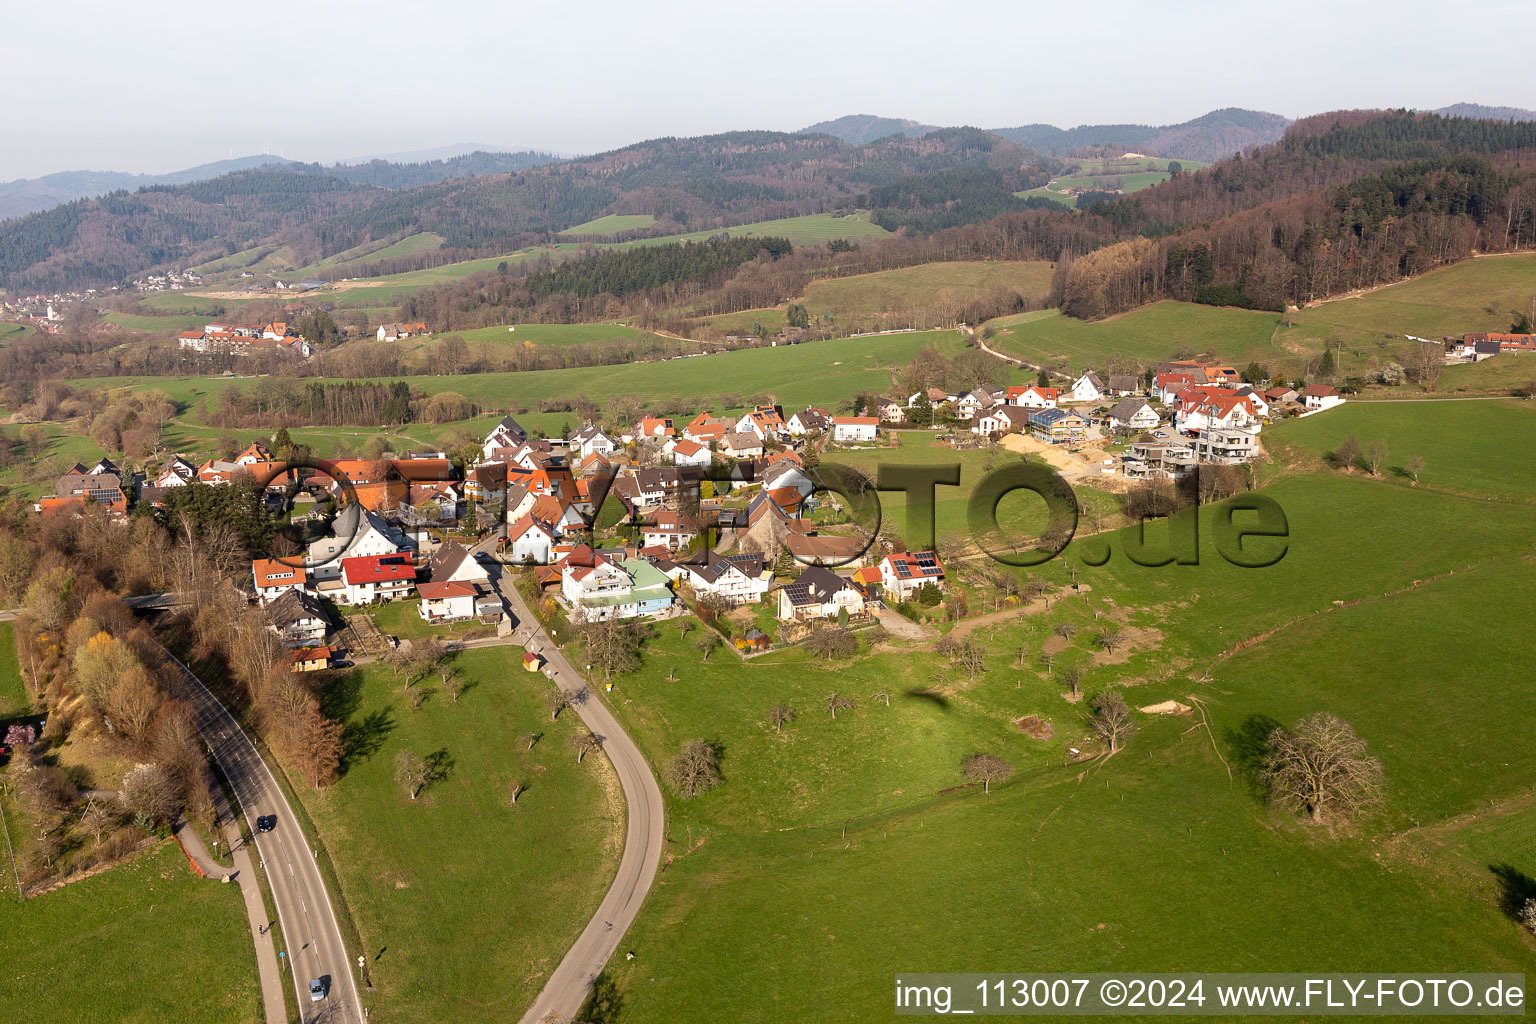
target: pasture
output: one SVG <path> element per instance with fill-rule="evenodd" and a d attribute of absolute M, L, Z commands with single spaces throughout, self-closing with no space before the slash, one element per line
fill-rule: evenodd
<path fill-rule="evenodd" d="M 797 346 L 755 348 L 695 357 L 625 365 L 452 376 L 416 376 L 404 379 L 428 395 L 450 390 L 487 409 L 537 409 L 541 401 L 561 399 L 573 402 L 585 398 L 600 403 L 615 395 L 633 395 L 659 405 L 692 410 L 719 405 L 719 396 L 732 393 L 747 399 L 756 394 L 772 394 L 788 409 L 818 403 L 833 404 L 862 390 L 887 391 L 892 385 L 893 373 L 927 345 L 952 356 L 965 346 L 958 331 L 931 331 L 804 343 Z M 126 386 L 162 389 L 178 402 L 195 407 L 227 386 L 251 388 L 258 378 L 118 378 L 97 378 L 79 384 L 100 387 Z"/>
<path fill-rule="evenodd" d="M 931 653 L 899 644 L 828 665 L 791 649 L 740 665 L 727 651 L 703 661 L 670 623 L 659 626 L 639 671 L 618 680 L 610 700 L 658 766 L 687 738 L 705 738 L 721 749 L 722 787 L 669 808 L 670 864 L 632 932 L 637 960 L 609 965 L 623 1020 L 810 1019 L 832 1004 L 857 1020 L 888 1014 L 892 970 L 965 970 L 1001 959 L 1039 970 L 1148 968 L 1173 956 L 1184 970 L 1427 969 L 1447 958 L 1491 970 L 1525 970 L 1533 943 L 1501 910 L 1497 863 L 1530 864 L 1536 817 L 1525 795 L 1536 780 L 1536 693 L 1479 684 L 1481 678 L 1517 679 L 1536 639 L 1509 637 L 1489 663 L 1486 633 L 1455 610 L 1536 596 L 1529 540 L 1510 541 L 1526 510 L 1489 494 L 1454 494 L 1334 473 L 1286 476 L 1266 490 L 1290 518 L 1289 551 L 1270 569 L 1239 569 L 1214 557 L 1215 507 L 1202 510 L 1202 564 L 1148 569 L 1125 559 L 1129 536 L 1112 537 L 1113 558 L 1096 570 L 1073 553 L 1031 573 L 1064 588 L 1074 573 L 1085 592 L 1059 590 L 1050 610 L 1000 618 L 971 632 L 988 650 L 986 670 L 970 678 Z M 1255 734 L 1323 708 L 1348 719 L 1383 760 L 1389 787 L 1380 816 L 1329 836 L 1265 805 L 1252 791 Z M 1137 715 L 1140 733 L 1114 758 L 1064 765 L 1068 745 L 1093 749 L 1083 705 L 1063 700 L 1062 665 L 1084 667 L 1086 693 L 1122 684 L 1133 706 L 1174 698 L 1197 707 L 1191 716 Z M 1007 757 L 1018 774 L 989 795 L 963 783 L 959 762 L 976 751 Z M 1108 656 L 1088 639 L 1107 620 L 1131 637 L 1128 649 Z M 1013 723 L 1033 713 L 1053 725 L 1053 738 L 1034 740 Z M 783 700 L 799 713 L 779 734 L 765 719 L 768 707 Z M 834 720 L 822 705 L 831 691 L 856 700 Z M 765 978 L 750 993 L 719 978 Z M 1053 625 L 1075 621 L 1078 633 L 1063 644 Z M 1054 671 L 1041 666 L 1041 650 L 1057 650 Z"/>
<path fill-rule="evenodd" d="M 1276 314 L 1168 301 L 1163 301 L 1096 322 L 1077 320 L 1053 311 L 1038 311 L 988 322 L 995 333 L 988 346 L 1032 363 L 1057 367 L 1074 374 L 1089 366 L 1102 372 L 1112 363 L 1152 365 L 1172 357 L 1185 358 L 1208 352 L 1217 360 L 1235 363 L 1240 369 L 1253 359 L 1277 371 L 1296 362 L 1294 354 L 1272 340 L 1279 320 Z"/>
<path fill-rule="evenodd" d="M 1042 262 L 1006 261 L 939 262 L 846 277 L 812 280 L 799 300 L 812 316 L 831 316 L 834 321 L 852 319 L 877 319 L 888 326 L 925 328 L 958 316 L 965 305 L 999 291 L 1014 291 L 1036 302 L 1043 301 L 1049 290 L 1053 264 Z"/>
<path fill-rule="evenodd" d="M 610 214 L 566 228 L 560 233 L 575 236 L 595 236 L 608 235 L 651 227 L 655 224 L 656 218 L 649 214 Z"/>
<path fill-rule="evenodd" d="M 325 841 L 370 962 L 374 1002 L 392 1018 L 449 1022 L 517 1018 L 533 998 L 596 907 L 617 866 L 625 812 L 616 777 L 604 757 L 592 754 L 579 765 L 565 741 L 581 726 L 573 712 L 549 721 L 547 680 L 522 670 L 518 647 L 461 651 L 451 662 L 465 688 L 456 703 L 435 673 L 414 686 L 426 699 L 414 709 L 394 674 L 380 665 L 360 669 L 327 684 L 322 699 L 347 728 L 349 754 L 341 780 L 320 793 L 302 787 L 298 795 Z M 396 755 L 404 749 L 435 761 L 444 774 L 412 801 L 394 778 Z M 518 781 L 527 787 L 514 806 L 511 786 Z M 539 736 L 531 751 L 522 736 Z"/>
<path fill-rule="evenodd" d="M 254 954 L 239 889 L 194 876 L 176 843 L 167 841 L 123 865 L 22 903 L 16 902 L 9 867 L 0 877 L 0 1018 L 51 1024 L 151 1024 L 165 1020 L 168 1006 L 179 1019 L 258 1024 L 263 1018 Z"/>

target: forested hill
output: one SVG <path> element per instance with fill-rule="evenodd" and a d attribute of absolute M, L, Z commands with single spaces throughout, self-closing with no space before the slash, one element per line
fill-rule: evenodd
<path fill-rule="evenodd" d="M 976 129 L 945 129 L 917 139 L 891 138 L 857 146 L 828 136 L 745 131 L 697 138 L 662 138 L 575 160 L 408 187 L 381 188 L 398 183 L 396 172 L 345 172 L 366 182 L 345 181 L 336 170 L 302 165 L 250 171 L 180 187 L 160 187 L 81 201 L 0 225 L 0 286 L 30 291 L 109 285 L 154 268 L 192 266 L 266 242 L 286 245 L 307 262 L 365 243 L 425 230 L 441 235 L 448 251 L 509 251 L 610 212 L 656 216 L 656 234 L 702 230 L 849 207 L 853 199 L 890 182 L 962 168 L 995 170 L 1006 175 L 1005 187 L 1024 188 L 1044 183 L 1049 169 L 1037 165 L 1038 153 Z"/>
<path fill-rule="evenodd" d="M 1281 142 L 1247 158 L 1235 158 L 1126 197 L 1093 205 L 1087 218 L 1120 242 L 1063 260 L 1061 301 L 1065 311 L 1083 318 L 1099 317 L 1167 296 L 1215 304 L 1273 309 L 1401 279 L 1479 252 L 1507 251 L 1536 245 L 1536 122 L 1478 120 L 1401 112 L 1352 112 L 1309 118 L 1293 126 Z"/>

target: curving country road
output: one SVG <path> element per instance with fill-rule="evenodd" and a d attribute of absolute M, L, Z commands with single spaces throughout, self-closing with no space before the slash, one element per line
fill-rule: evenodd
<path fill-rule="evenodd" d="M 232 788 L 251 829 L 277 910 L 288 952 L 283 970 L 291 976 L 303 1024 L 363 1024 L 365 1017 L 354 981 L 353 969 L 321 873 L 290 805 L 255 746 L 217 697 L 186 666 L 167 651 L 169 659 L 180 668 L 185 684 L 179 694 L 192 708 L 194 722 Z M 315 977 L 327 980 L 327 995 L 318 1002 L 311 1002 L 307 983 Z M 279 822 L 273 832 L 261 833 L 256 830 L 256 817 L 275 814 Z"/>
<path fill-rule="evenodd" d="M 538 1024 L 553 1012 L 561 1019 L 571 1019 L 579 1012 L 599 974 L 616 951 L 638 912 L 656 874 L 663 844 L 664 808 L 661 791 L 643 755 L 602 700 L 589 693 L 585 681 L 537 623 L 508 573 L 491 568 L 493 582 L 519 624 L 515 637 L 523 638 L 526 648 L 545 658 L 545 674 L 563 691 L 574 698 L 572 707 L 587 727 L 599 739 L 620 780 L 627 807 L 627 831 L 622 857 L 614 880 L 595 913 L 524 1016 L 521 1024 Z M 477 552 L 491 549 L 494 538 L 477 547 Z"/>

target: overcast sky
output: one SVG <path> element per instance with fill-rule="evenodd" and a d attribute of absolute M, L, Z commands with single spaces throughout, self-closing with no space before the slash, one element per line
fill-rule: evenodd
<path fill-rule="evenodd" d="M 1536 4 L 1529 0 L 1463 0 L 1457 3 L 1294 0 L 1286 5 L 1239 0 L 1102 0 L 1086 6 L 1034 0 L 779 0 L 773 3 L 611 0 L 532 4 L 516 0 L 284 0 L 186 5 L 58 0 L 7 5 L 6 60 L 0 67 L 0 181 L 69 169 L 165 172 L 217 159 L 267 151 L 320 162 L 470 142 L 571 153 L 594 152 L 661 135 L 695 135 L 740 128 L 791 130 L 845 114 L 870 113 L 949 125 L 1177 123 L 1218 107 L 1237 106 L 1295 116 L 1348 107 L 1437 107 L 1460 101 L 1536 108 L 1536 71 L 1518 55 L 1536 28 Z"/>

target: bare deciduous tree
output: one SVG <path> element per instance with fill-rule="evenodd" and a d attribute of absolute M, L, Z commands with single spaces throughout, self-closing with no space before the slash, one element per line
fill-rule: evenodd
<path fill-rule="evenodd" d="M 855 706 L 852 699 L 834 692 L 825 697 L 824 705 L 829 711 L 834 721 L 839 710 L 848 710 Z"/>
<path fill-rule="evenodd" d="M 1091 724 L 1096 735 L 1109 746 L 1111 754 L 1117 752 L 1135 733 L 1135 724 L 1129 707 L 1118 691 L 1108 690 L 1094 697 Z"/>
<path fill-rule="evenodd" d="M 1079 694 L 1084 671 L 1078 666 L 1072 665 L 1063 670 L 1062 679 L 1069 687 L 1070 692 L 1075 696 Z"/>
<path fill-rule="evenodd" d="M 1348 470 L 1353 469 L 1361 455 L 1361 447 L 1359 441 L 1352 436 L 1345 439 L 1332 454 L 1337 468 Z"/>
<path fill-rule="evenodd" d="M 989 793 L 991 781 L 1004 781 L 1014 773 L 1014 767 L 1007 761 L 991 754 L 976 754 L 966 759 L 962 766 L 964 775 L 970 781 L 982 781 L 984 786 L 984 793 Z"/>
<path fill-rule="evenodd" d="M 710 654 L 722 644 L 719 635 L 711 628 L 701 633 L 692 646 L 701 653 L 703 662 L 707 662 Z"/>
<path fill-rule="evenodd" d="M 540 733 L 527 733 L 519 738 L 519 742 L 526 743 L 526 751 L 531 751 L 541 737 Z"/>
<path fill-rule="evenodd" d="M 601 748 L 600 740 L 593 734 L 584 730 L 567 737 L 567 747 L 575 753 L 578 764 L 582 763 L 587 754 L 595 752 Z"/>
<path fill-rule="evenodd" d="M 1388 453 L 1387 441 L 1379 438 L 1372 441 L 1369 445 L 1366 452 L 1366 464 L 1372 476 L 1379 476 L 1381 467 L 1387 459 Z"/>
<path fill-rule="evenodd" d="M 793 721 L 797 715 L 792 707 L 785 703 L 778 703 L 770 708 L 768 714 L 769 721 L 775 728 L 776 732 L 781 732 L 784 725 Z"/>
<path fill-rule="evenodd" d="M 1416 485 L 1419 481 L 1419 477 L 1424 467 L 1424 460 L 1419 455 L 1413 455 L 1407 459 L 1404 466 L 1404 470 Z"/>
<path fill-rule="evenodd" d="M 413 803 L 429 779 L 429 770 L 424 759 L 409 750 L 401 750 L 395 757 L 395 779 L 404 789 Z"/>
<path fill-rule="evenodd" d="M 1099 629 L 1095 637 L 1096 644 L 1107 652 L 1113 652 L 1125 644 L 1125 638 L 1122 632 L 1112 628 Z"/>
<path fill-rule="evenodd" d="M 879 702 L 883 702 L 888 708 L 890 704 L 890 691 L 886 689 L 882 689 L 872 693 L 872 700 Z"/>
<path fill-rule="evenodd" d="M 559 714 L 571 705 L 571 698 L 557 686 L 550 694 L 549 702 L 551 721 L 557 720 Z"/>
<path fill-rule="evenodd" d="M 1318 712 L 1299 721 L 1294 730 L 1278 727 L 1270 734 L 1264 768 L 1272 797 L 1297 813 L 1305 813 L 1313 821 L 1348 820 L 1380 801 L 1383 779 L 1381 762 L 1369 753 L 1368 746 L 1344 720 L 1328 712 Z"/>
<path fill-rule="evenodd" d="M 710 790 L 720 783 L 721 779 L 718 769 L 716 752 L 712 745 L 701 739 L 685 741 L 679 753 L 667 761 L 664 774 L 669 784 L 686 800 L 698 794 Z"/>
<path fill-rule="evenodd" d="M 1057 624 L 1054 628 L 1055 634 L 1066 640 L 1070 641 L 1071 637 L 1077 632 L 1077 626 L 1068 620 Z"/>

